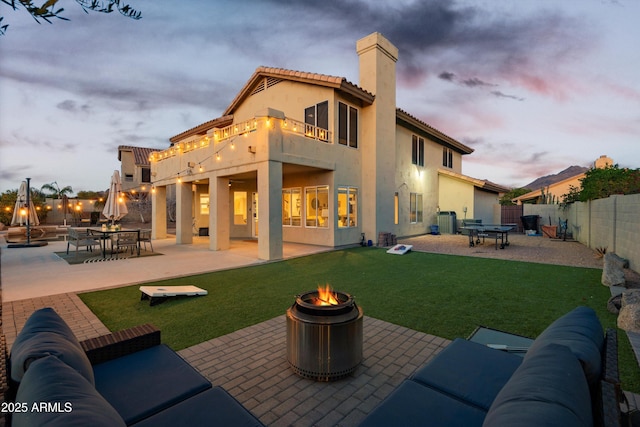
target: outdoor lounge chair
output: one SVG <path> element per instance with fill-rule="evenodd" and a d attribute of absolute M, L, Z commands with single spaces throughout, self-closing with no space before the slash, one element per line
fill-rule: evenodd
<path fill-rule="evenodd" d="M 86 247 L 87 250 L 92 251 L 94 246 L 100 246 L 100 241 L 94 238 L 95 237 L 88 233 L 86 229 L 78 228 L 69 228 L 68 233 L 67 245 L 67 249 L 66 253 L 69 254 L 69 249 L 70 245 L 76 246 L 76 257 L 78 252 L 78 248 L 82 246 Z"/>

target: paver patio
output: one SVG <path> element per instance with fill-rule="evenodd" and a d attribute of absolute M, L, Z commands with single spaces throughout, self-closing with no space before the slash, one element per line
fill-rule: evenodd
<path fill-rule="evenodd" d="M 273 319 L 185 349 L 178 352 L 214 384 L 223 386 L 268 426 L 291 425 L 298 426 L 319 425 L 355 425 L 398 385 L 449 343 L 446 339 L 415 331 L 365 316 L 364 321 L 364 361 L 350 377 L 331 383 L 320 383 L 297 377 L 289 367 L 285 357 L 286 324 L 284 314 Z M 46 260 L 37 251 L 28 253 L 17 260 L 18 264 L 32 267 L 27 271 L 40 270 L 48 272 L 42 283 L 49 292 L 54 289 L 67 293 L 49 296 L 4 301 L 2 305 L 3 328 L 9 349 L 30 314 L 40 307 L 53 307 L 66 321 L 80 340 L 99 336 L 109 332 L 99 319 L 88 309 L 72 289 L 65 289 L 64 285 L 72 282 L 69 272 L 53 275 Z M 640 409 L 640 397 L 626 392 L 631 410 Z M 187 249 L 189 260 L 200 254 L 196 247 Z M 6 268 L 2 272 L 3 279 L 12 279 Z M 491 250 L 490 255 L 516 253 Z M 202 257 L 210 258 L 212 254 L 207 250 Z M 431 235 L 423 238 L 429 244 Z M 23 276 L 14 286 L 25 281 Z M 640 340 L 633 346 L 640 348 Z M 245 253 L 239 252 L 241 257 L 246 258 Z M 575 249 L 585 249 L 579 244 Z"/>
<path fill-rule="evenodd" d="M 214 384 L 222 386 L 265 424 L 271 426 L 357 426 L 365 416 L 403 381 L 447 345 L 449 340 L 409 329 L 366 316 L 363 321 L 363 362 L 349 377 L 333 382 L 317 382 L 299 377 L 293 373 L 286 360 L 286 317 L 282 315 L 269 320 L 179 351 L 179 354 Z M 48 306 L 53 307 L 70 326 L 80 340 L 108 333 L 107 329 L 74 293 L 3 303 L 3 323 L 9 349 L 30 314 L 36 309 Z"/>

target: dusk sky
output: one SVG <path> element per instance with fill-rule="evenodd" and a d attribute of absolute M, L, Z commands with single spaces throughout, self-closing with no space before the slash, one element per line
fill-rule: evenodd
<path fill-rule="evenodd" d="M 399 48 L 397 106 L 473 149 L 475 153 L 463 157 L 463 174 L 517 188 L 541 176 L 556 173 L 572 165 L 590 166 L 601 155 L 607 155 L 622 167 L 640 168 L 640 0 L 473 0 L 447 1 L 406 0 L 368 1 L 253 0 L 127 1 L 142 13 L 142 20 L 131 20 L 119 14 L 85 13 L 74 0 L 59 0 L 69 21 L 37 24 L 22 8 L 17 11 L 0 2 L 0 15 L 9 27 L 0 40 L 0 192 L 16 188 L 28 176 L 36 188 L 54 181 L 75 190 L 107 190 L 113 170 L 121 168 L 116 155 L 118 145 L 168 148 L 170 137 L 221 115 L 258 66 L 268 66 L 340 76 L 358 85 L 357 39 L 379 31 Z"/>

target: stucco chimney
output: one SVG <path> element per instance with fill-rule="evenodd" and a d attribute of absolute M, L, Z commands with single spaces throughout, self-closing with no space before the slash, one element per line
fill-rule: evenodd
<path fill-rule="evenodd" d="M 359 57 L 359 86 L 377 96 L 383 96 L 392 100 L 395 110 L 396 88 L 396 69 L 395 64 L 398 59 L 398 49 L 380 33 L 376 32 L 369 35 L 357 41 L 356 46 L 356 50 Z"/>
<path fill-rule="evenodd" d="M 362 203 L 363 211 L 368 213 L 362 217 L 362 229 L 368 239 L 375 240 L 380 231 L 395 231 L 393 208 L 393 204 L 389 201 L 395 190 L 394 181 L 391 177 L 395 177 L 396 157 L 395 145 L 396 131 L 396 62 L 398 58 L 398 49 L 379 33 L 373 33 L 357 41 L 356 50 L 359 57 L 360 87 L 376 96 L 373 104 L 362 108 L 360 116 L 362 167 Z"/>

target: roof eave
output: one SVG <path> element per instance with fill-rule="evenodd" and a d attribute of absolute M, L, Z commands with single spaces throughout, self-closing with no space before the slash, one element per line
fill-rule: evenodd
<path fill-rule="evenodd" d="M 359 99 L 364 103 L 368 105 L 372 104 L 374 99 L 374 95 L 351 83 L 342 77 L 319 74 L 262 66 L 257 68 L 253 74 L 224 112 L 224 115 L 231 115 L 241 103 L 250 95 L 250 91 L 259 80 L 265 77 L 273 77 L 285 80 L 297 82 L 331 88 L 345 92 Z"/>
<path fill-rule="evenodd" d="M 438 174 L 446 175 L 453 178 L 466 182 L 470 183 L 479 189 L 494 193 L 505 193 L 509 191 L 509 189 L 496 184 L 489 181 L 475 178 L 465 175 L 451 171 L 446 169 L 438 168 Z"/>
<path fill-rule="evenodd" d="M 171 143 L 175 143 L 188 137 L 195 135 L 205 135 L 209 129 L 224 127 L 232 124 L 233 120 L 233 115 L 222 115 L 224 116 L 206 122 L 172 137 L 169 139 Z"/>
<path fill-rule="evenodd" d="M 397 119 L 405 122 L 408 124 L 421 130 L 427 134 L 437 139 L 441 144 L 450 146 L 462 154 L 470 154 L 474 152 L 474 149 L 463 144 L 429 125 L 399 108 L 396 111 L 396 115 Z"/>

